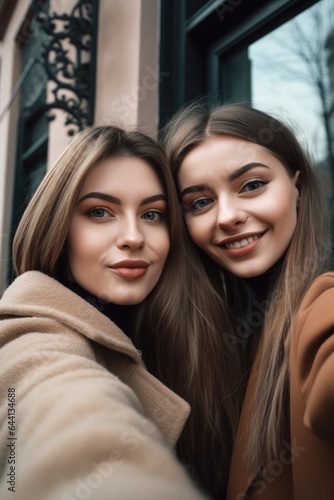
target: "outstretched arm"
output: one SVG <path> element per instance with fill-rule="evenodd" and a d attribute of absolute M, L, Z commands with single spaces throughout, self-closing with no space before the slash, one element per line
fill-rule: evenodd
<path fill-rule="evenodd" d="M 1 392 L 0 435 L 1 442 L 0 463 L 1 478 L 0 495 L 1 500 L 66 500 L 81 499 L 104 500 L 162 499 L 197 500 L 205 499 L 192 485 L 171 451 L 167 447 L 155 425 L 144 416 L 141 406 L 134 392 L 106 369 L 97 363 L 91 344 L 86 338 L 74 332 L 64 333 L 59 323 L 46 318 L 11 318 L 0 321 L 0 370 Z M 9 489 L 12 471 L 14 491 Z M 15 462 L 9 464 L 11 456 Z"/>

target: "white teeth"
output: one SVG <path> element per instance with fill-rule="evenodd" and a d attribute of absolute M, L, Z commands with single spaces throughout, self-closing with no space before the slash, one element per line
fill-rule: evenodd
<path fill-rule="evenodd" d="M 256 235 L 243 239 L 240 241 L 233 242 L 225 244 L 225 247 L 229 249 L 234 249 L 241 248 L 256 240 L 260 238 L 261 235 Z"/>

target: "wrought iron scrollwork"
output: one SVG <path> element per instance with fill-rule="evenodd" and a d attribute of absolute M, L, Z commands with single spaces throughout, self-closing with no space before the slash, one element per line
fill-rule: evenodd
<path fill-rule="evenodd" d="M 44 67 L 49 81 L 53 83 L 52 98 L 46 104 L 46 110 L 50 111 L 48 116 L 50 120 L 54 118 L 52 109 L 61 109 L 67 113 L 65 124 L 71 126 L 68 131 L 68 135 L 73 135 L 76 130 L 80 130 L 93 123 L 95 84 L 95 72 L 98 0 L 79 0 L 69 14 L 54 13 L 50 15 L 43 11 L 37 12 L 36 19 L 47 36 L 47 40 L 43 45 L 40 61 Z"/>

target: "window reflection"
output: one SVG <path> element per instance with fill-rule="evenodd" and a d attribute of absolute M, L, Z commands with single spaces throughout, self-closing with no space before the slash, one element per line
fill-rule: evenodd
<path fill-rule="evenodd" d="M 300 139 L 312 156 L 319 171 L 328 200 L 334 195 L 334 0 L 321 0 L 313 6 L 250 46 L 248 54 L 251 68 L 251 100 L 253 105 L 261 109 L 276 113 L 287 120 L 297 132 Z"/>

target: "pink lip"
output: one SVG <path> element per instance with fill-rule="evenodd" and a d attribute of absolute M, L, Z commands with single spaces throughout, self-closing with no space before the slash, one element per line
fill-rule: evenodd
<path fill-rule="evenodd" d="M 120 262 L 119 262 L 109 266 L 112 271 L 119 276 L 125 279 L 134 279 L 138 278 L 142 276 L 146 273 L 149 266 L 147 262 L 139 260 L 125 260 Z"/>

